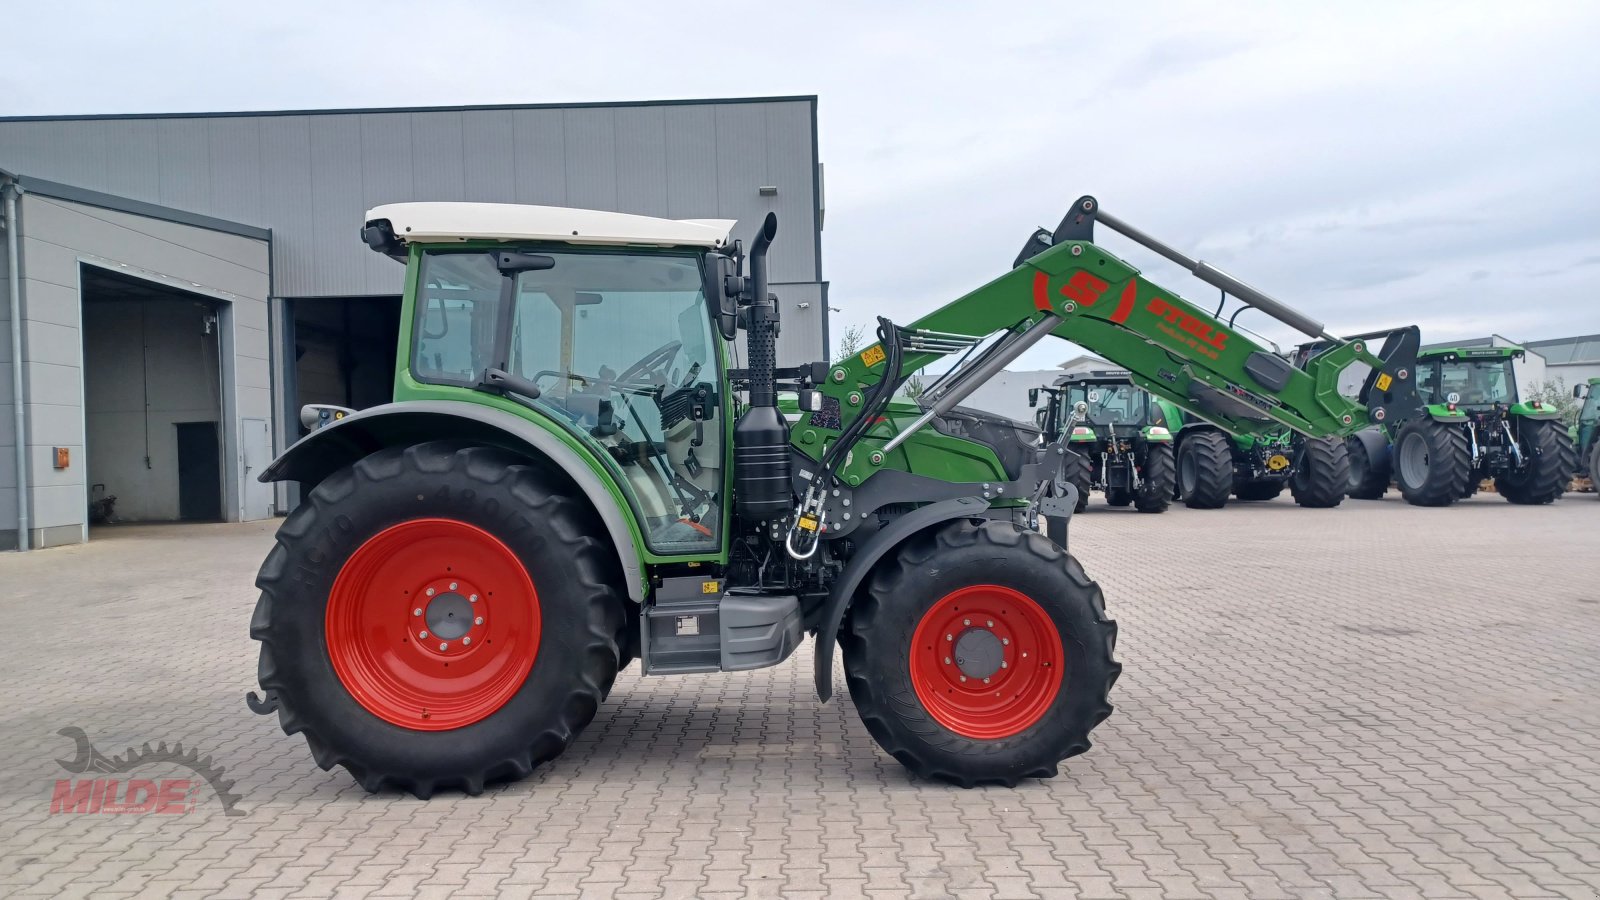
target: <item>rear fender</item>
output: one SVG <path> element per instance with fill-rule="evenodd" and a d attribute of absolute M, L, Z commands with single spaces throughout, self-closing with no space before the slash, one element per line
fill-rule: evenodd
<path fill-rule="evenodd" d="M 1369 464 L 1376 467 L 1381 466 L 1383 471 L 1389 471 L 1390 463 L 1390 443 L 1388 437 L 1379 429 L 1374 428 L 1362 430 L 1350 436 L 1349 441 L 1359 442 L 1365 451 Z"/>
<path fill-rule="evenodd" d="M 597 472 L 598 466 L 547 430 L 527 420 L 504 411 L 472 403 L 440 401 L 409 401 L 370 408 L 343 418 L 304 437 L 275 459 L 258 477 L 261 482 L 295 481 L 308 491 L 330 475 L 379 450 L 442 439 L 455 439 L 501 447 L 554 465 L 576 485 L 601 519 L 622 569 L 630 600 L 643 600 L 642 549 L 617 487 Z"/>
<path fill-rule="evenodd" d="M 814 651 L 814 681 L 819 700 L 827 702 L 832 696 L 832 667 L 838 633 L 847 609 L 857 590 L 876 563 L 918 532 L 953 519 L 985 516 L 989 502 L 975 497 L 960 497 L 923 506 L 901 516 L 880 529 L 864 542 L 834 583 L 825 604 Z"/>
<path fill-rule="evenodd" d="M 1519 403 L 1511 406 L 1508 411 L 1510 415 L 1527 419 L 1540 421 L 1561 419 L 1561 414 L 1553 408 L 1543 405 L 1539 408 L 1535 408 L 1529 403 Z"/>

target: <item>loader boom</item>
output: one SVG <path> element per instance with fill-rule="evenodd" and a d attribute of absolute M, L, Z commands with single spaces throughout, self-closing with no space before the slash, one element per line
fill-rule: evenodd
<path fill-rule="evenodd" d="M 1322 325 L 1207 264 L 1195 261 L 1102 211 L 1092 196 L 1078 200 L 1053 234 L 1042 229 L 1031 238 L 1011 271 L 906 326 L 879 333 L 901 346 L 887 349 L 883 340 L 834 365 L 822 392 L 841 401 L 841 427 L 847 429 L 865 391 L 887 377 L 897 382 L 943 356 L 964 351 L 971 355 L 922 395 L 923 415 L 907 426 L 886 418 L 861 434 L 861 447 L 891 452 L 925 424 L 948 410 L 1004 366 L 1048 334 L 1072 341 L 1127 369 L 1134 384 L 1239 436 L 1285 428 L 1311 436 L 1343 436 L 1373 424 L 1405 419 L 1419 407 L 1414 378 L 1419 332 L 1413 325 L 1385 334 L 1382 347 L 1372 347 L 1373 335 L 1346 340 L 1327 334 Z M 1223 320 L 1142 276 L 1139 270 L 1093 242 L 1095 223 L 1106 225 L 1182 266 L 1245 304 L 1319 340 L 1320 350 L 1299 368 Z M 855 452 L 840 472 L 863 480 L 883 461 L 881 453 Z M 1340 374 L 1357 363 L 1371 368 L 1357 399 L 1339 394 Z M 819 453 L 815 442 L 796 448 L 809 455 Z M 999 337 L 979 354 L 977 345 L 997 333 Z M 891 357 L 899 357 L 895 372 L 886 371 Z"/>

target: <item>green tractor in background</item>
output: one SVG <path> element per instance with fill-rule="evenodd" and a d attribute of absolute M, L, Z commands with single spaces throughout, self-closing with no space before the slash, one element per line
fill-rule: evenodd
<path fill-rule="evenodd" d="M 1600 497 L 1600 376 L 1574 387 L 1573 397 L 1585 401 L 1580 410 L 1577 421 L 1569 430 L 1569 436 L 1575 448 L 1577 463 L 1577 474 L 1590 482 L 1589 489 L 1595 491 Z"/>
<path fill-rule="evenodd" d="M 1101 370 L 1061 377 L 1053 386 L 1030 389 L 1030 404 L 1037 405 L 1041 390 L 1049 397 L 1037 416 L 1046 443 L 1065 440 L 1071 454 L 1067 461 L 1067 477 L 1078 490 L 1076 512 L 1086 509 L 1091 489 L 1101 489 L 1109 507 L 1133 507 L 1143 513 L 1163 513 L 1170 505 L 1177 477 L 1170 424 L 1182 421 L 1180 408 L 1133 385 L 1127 370 Z M 1082 418 L 1072 414 L 1079 402 L 1084 404 Z"/>
<path fill-rule="evenodd" d="M 1394 480 L 1408 504 L 1443 507 L 1475 494 L 1484 479 L 1493 479 L 1495 490 L 1513 504 L 1546 504 L 1560 497 L 1578 464 L 1572 437 L 1562 425 L 1559 410 L 1538 401 L 1519 402 L 1513 363 L 1525 355 L 1519 346 L 1428 349 L 1418 355 L 1417 390 L 1426 405 L 1417 415 L 1389 421 L 1376 429 L 1365 430 L 1347 439 L 1351 462 L 1349 495 L 1358 499 L 1379 499 Z"/>
<path fill-rule="evenodd" d="M 1251 435 L 1232 435 L 1208 422 L 1191 416 L 1178 433 L 1177 446 L 1178 475 L 1176 493 L 1190 509 L 1219 509 L 1226 505 L 1230 496 L 1242 501 L 1264 501 L 1276 499 L 1287 486 L 1297 505 L 1310 508 L 1331 508 L 1341 504 L 1348 479 L 1349 457 L 1342 441 L 1304 436 L 1286 429 Z"/>

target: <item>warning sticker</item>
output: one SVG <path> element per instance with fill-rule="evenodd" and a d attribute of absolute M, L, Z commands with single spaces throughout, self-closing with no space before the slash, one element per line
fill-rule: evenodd
<path fill-rule="evenodd" d="M 861 357 L 864 366 L 871 367 L 883 362 L 886 356 L 885 352 L 880 345 L 875 345 L 862 352 Z"/>
<path fill-rule="evenodd" d="M 799 528 L 806 531 L 816 531 L 818 526 L 818 518 L 807 515 L 801 517 L 797 523 Z"/>
<path fill-rule="evenodd" d="M 1387 373 L 1383 373 L 1376 379 L 1375 386 L 1379 391 L 1387 391 L 1392 383 L 1392 377 Z"/>

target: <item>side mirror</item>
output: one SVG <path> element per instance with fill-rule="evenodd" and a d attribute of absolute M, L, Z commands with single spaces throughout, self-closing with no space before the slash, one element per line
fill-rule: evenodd
<path fill-rule="evenodd" d="M 737 281 L 738 272 L 736 260 L 732 257 L 717 253 L 707 253 L 703 270 L 703 288 L 709 312 L 716 322 L 719 331 L 725 340 L 732 341 L 737 336 L 738 318 L 737 296 L 730 292 L 730 281 Z"/>
<path fill-rule="evenodd" d="M 1586 399 L 1589 394 L 1589 385 L 1585 383 L 1575 385 L 1573 389 L 1573 397 L 1576 399 Z"/>
<path fill-rule="evenodd" d="M 1028 402 L 1030 408 L 1037 407 L 1039 394 L 1039 388 L 1030 388 L 1028 391 Z"/>

